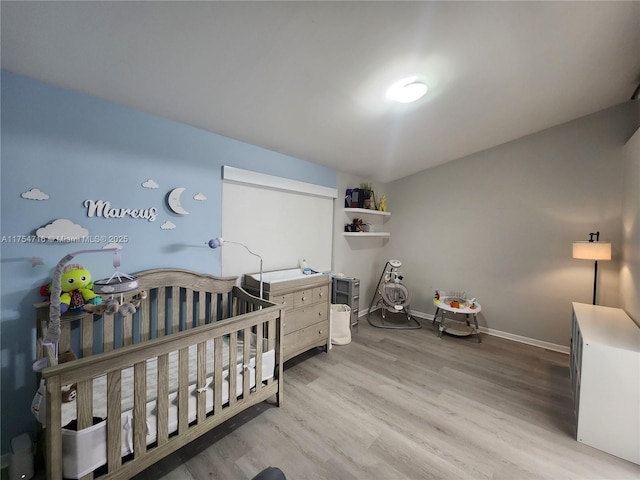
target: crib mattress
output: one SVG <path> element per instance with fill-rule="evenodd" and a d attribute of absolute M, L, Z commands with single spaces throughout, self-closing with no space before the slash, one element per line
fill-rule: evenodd
<path fill-rule="evenodd" d="M 107 449 L 106 420 L 104 420 L 91 427 L 78 431 L 62 427 L 62 443 L 63 477 L 68 478 L 80 478 L 106 463 Z M 133 367 L 122 370 L 121 384 L 122 396 L 121 406 L 122 444 L 122 456 L 133 453 Z M 151 444 L 157 440 L 156 402 L 157 382 L 157 359 L 153 358 L 147 361 L 147 403 L 146 407 L 147 425 L 146 444 Z M 178 351 L 169 353 L 169 422 L 168 429 L 170 434 L 176 431 L 178 426 Z M 242 365 L 244 343 L 239 339 L 233 368 L 230 369 L 236 376 L 236 397 L 243 393 L 243 371 L 246 369 L 250 376 L 250 385 L 252 389 L 255 385 L 255 335 L 251 344 L 251 359 L 248 365 Z M 197 347 L 192 345 L 189 349 L 189 383 L 188 416 L 189 422 L 196 420 L 197 408 Z M 107 410 L 106 400 L 107 396 L 106 374 L 93 379 L 93 416 L 105 419 Z M 207 413 L 213 410 L 214 398 L 213 386 L 214 356 L 213 339 L 206 346 L 207 372 L 205 385 Z M 223 344 L 223 356 L 222 403 L 229 402 L 229 346 L 226 338 Z M 272 379 L 275 369 L 275 350 L 265 350 L 262 355 L 262 381 Z M 62 425 L 67 425 L 76 419 L 76 402 L 62 403 Z"/>

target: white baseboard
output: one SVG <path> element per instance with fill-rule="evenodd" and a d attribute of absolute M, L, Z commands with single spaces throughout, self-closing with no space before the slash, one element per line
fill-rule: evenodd
<path fill-rule="evenodd" d="M 569 354 L 570 352 L 569 347 L 556 344 L 514 334 L 498 330 L 480 326 L 479 328 L 480 332 L 489 335 L 514 341 L 516 342 L 530 345 L 545 349 L 554 351 L 565 354 Z M 434 315 L 412 310 L 411 314 L 416 317 L 430 321 L 433 321 Z M 364 316 L 368 313 L 368 309 L 361 311 L 360 317 Z"/>
<path fill-rule="evenodd" d="M 556 344 L 509 333 L 485 327 L 479 327 L 480 332 L 490 335 L 522 343 L 565 354 L 569 354 L 570 352 L 569 347 Z"/>

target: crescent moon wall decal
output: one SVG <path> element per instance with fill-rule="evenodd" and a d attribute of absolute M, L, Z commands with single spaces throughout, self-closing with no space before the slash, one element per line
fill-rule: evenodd
<path fill-rule="evenodd" d="M 184 209 L 181 202 L 181 197 L 186 188 L 182 187 L 178 187 L 170 191 L 169 193 L 167 202 L 170 209 L 177 214 L 182 215 L 186 215 L 190 213 Z"/>

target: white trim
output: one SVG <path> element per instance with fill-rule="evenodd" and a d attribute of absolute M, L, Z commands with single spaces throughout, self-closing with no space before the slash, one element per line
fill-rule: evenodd
<path fill-rule="evenodd" d="M 490 335 L 510 340 L 517 342 L 534 346 L 545 349 L 554 351 L 565 354 L 569 354 L 569 347 L 564 346 L 540 340 L 513 334 L 485 327 L 479 327 L 480 332 Z"/>
<path fill-rule="evenodd" d="M 545 349 L 554 351 L 565 354 L 569 354 L 570 352 L 569 347 L 556 344 L 509 333 L 481 326 L 479 328 L 481 333 L 502 338 L 520 343 L 526 344 Z M 421 312 L 417 312 L 412 310 L 411 314 L 419 318 L 433 321 L 434 315 Z M 359 318 L 366 315 L 369 309 L 365 309 L 364 314 L 359 315 Z"/>
<path fill-rule="evenodd" d="M 337 189 L 299 181 L 260 173 L 224 165 L 223 167 L 222 180 L 242 184 L 254 185 L 279 190 L 289 191 L 322 197 L 337 198 Z"/>

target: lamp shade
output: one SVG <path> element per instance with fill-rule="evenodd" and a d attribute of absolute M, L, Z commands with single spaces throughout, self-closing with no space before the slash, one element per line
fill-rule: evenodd
<path fill-rule="evenodd" d="M 611 260 L 611 242 L 606 242 L 575 241 L 577 242 L 573 242 L 573 258 L 577 259 L 598 260 Z"/>

